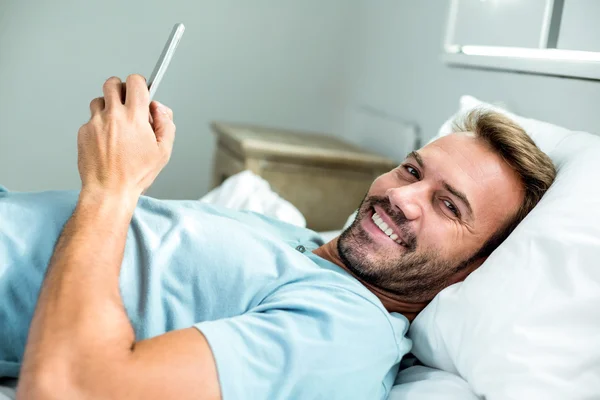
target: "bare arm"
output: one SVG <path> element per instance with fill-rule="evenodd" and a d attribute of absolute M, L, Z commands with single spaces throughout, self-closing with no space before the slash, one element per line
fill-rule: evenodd
<path fill-rule="evenodd" d="M 78 137 L 79 169 L 82 180 L 82 189 L 74 213 L 65 226 L 56 246 L 45 278 L 31 325 L 17 394 L 19 399 L 143 398 L 220 399 L 220 392 L 216 369 L 211 350 L 202 334 L 195 327 L 172 332 L 137 343 L 119 293 L 119 274 L 129 225 L 139 196 L 153 181 L 170 157 L 175 131 L 171 111 L 155 103 L 151 105 L 153 124 L 148 123 L 149 100 L 144 78 L 137 76 L 129 76 L 125 104 L 121 100 L 121 80 L 112 77 L 104 85 L 104 97 L 91 102 L 92 118 L 81 129 Z"/>

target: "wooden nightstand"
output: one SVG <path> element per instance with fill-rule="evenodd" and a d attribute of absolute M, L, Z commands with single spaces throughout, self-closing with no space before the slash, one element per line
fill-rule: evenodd
<path fill-rule="evenodd" d="M 359 205 L 371 184 L 376 177 L 396 167 L 397 163 L 387 158 L 363 150 L 342 140 L 326 135 L 247 125 L 214 122 L 210 125 L 217 138 L 217 145 L 213 169 L 213 187 L 220 185 L 226 178 L 244 170 L 249 170 L 267 180 L 274 191 L 297 207 L 306 219 L 308 228 L 318 231 L 324 231 L 341 229 L 347 218 Z"/>

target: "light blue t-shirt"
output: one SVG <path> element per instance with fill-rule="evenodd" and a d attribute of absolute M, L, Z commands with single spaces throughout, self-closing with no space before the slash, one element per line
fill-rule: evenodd
<path fill-rule="evenodd" d="M 344 270 L 312 253 L 322 242 L 314 232 L 249 212 L 239 212 L 194 201 L 169 201 L 142 197 L 134 214 L 128 234 L 120 278 L 120 287 L 125 307 L 139 340 L 174 330 L 194 326 L 205 335 L 214 355 L 224 400 L 249 399 L 385 399 L 390 391 L 402 356 L 410 350 L 411 342 L 405 336 L 409 321 L 399 314 L 389 314 L 375 296 Z M 0 191 L 0 376 L 16 376 L 20 367 L 28 329 L 41 283 L 55 243 L 77 200 L 77 192 L 16 193 Z"/>

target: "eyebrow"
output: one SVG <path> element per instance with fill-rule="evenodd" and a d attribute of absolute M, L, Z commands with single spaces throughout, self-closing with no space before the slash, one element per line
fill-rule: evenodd
<path fill-rule="evenodd" d="M 420 155 L 417 151 L 413 151 L 409 153 L 406 158 L 410 157 L 414 158 L 422 169 L 425 169 L 425 167 L 422 159 Z"/>
<path fill-rule="evenodd" d="M 443 187 L 447 190 L 453 195 L 459 199 L 464 203 L 468 210 L 469 215 L 473 218 L 473 211 L 469 201 L 466 195 L 449 184 L 445 181 L 442 181 Z M 414 158 L 422 169 L 425 171 L 426 167 L 424 162 L 420 154 L 416 151 L 411 151 L 407 156 L 407 158 L 410 157 Z"/>

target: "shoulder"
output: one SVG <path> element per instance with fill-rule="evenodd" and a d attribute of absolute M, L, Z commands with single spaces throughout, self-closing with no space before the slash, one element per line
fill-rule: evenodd
<path fill-rule="evenodd" d="M 371 362 L 374 369 L 378 365 L 390 365 L 398 362 L 411 349 L 411 341 L 406 336 L 409 325 L 408 320 L 401 315 L 391 315 L 376 298 L 369 296 L 361 290 L 356 290 L 350 285 L 328 282 L 320 283 L 308 281 L 292 284 L 282 288 L 265 299 L 254 311 L 262 313 L 275 311 L 284 312 L 282 318 L 288 326 L 293 326 L 295 331 L 304 338 L 311 337 L 319 340 L 312 342 L 314 346 L 322 347 L 323 351 L 332 353 L 340 361 L 347 357 L 349 363 L 352 358 L 360 359 L 365 365 Z"/>
<path fill-rule="evenodd" d="M 242 386 L 253 394 L 253 398 L 314 398 L 318 394 L 330 398 L 385 398 L 393 382 L 398 364 L 405 353 L 398 341 L 396 329 L 390 320 L 392 316 L 368 299 L 343 286 L 311 284 L 301 282 L 289 285 L 275 292 L 247 313 L 231 319 L 198 324 L 198 328 L 203 331 L 212 347 L 223 378 L 222 386 L 224 394 L 230 393 L 232 399 L 241 394 L 239 384 L 233 382 L 233 372 L 243 364 L 248 363 L 246 371 L 252 370 L 252 379 Z M 224 378 L 232 373 L 232 379 Z"/>

